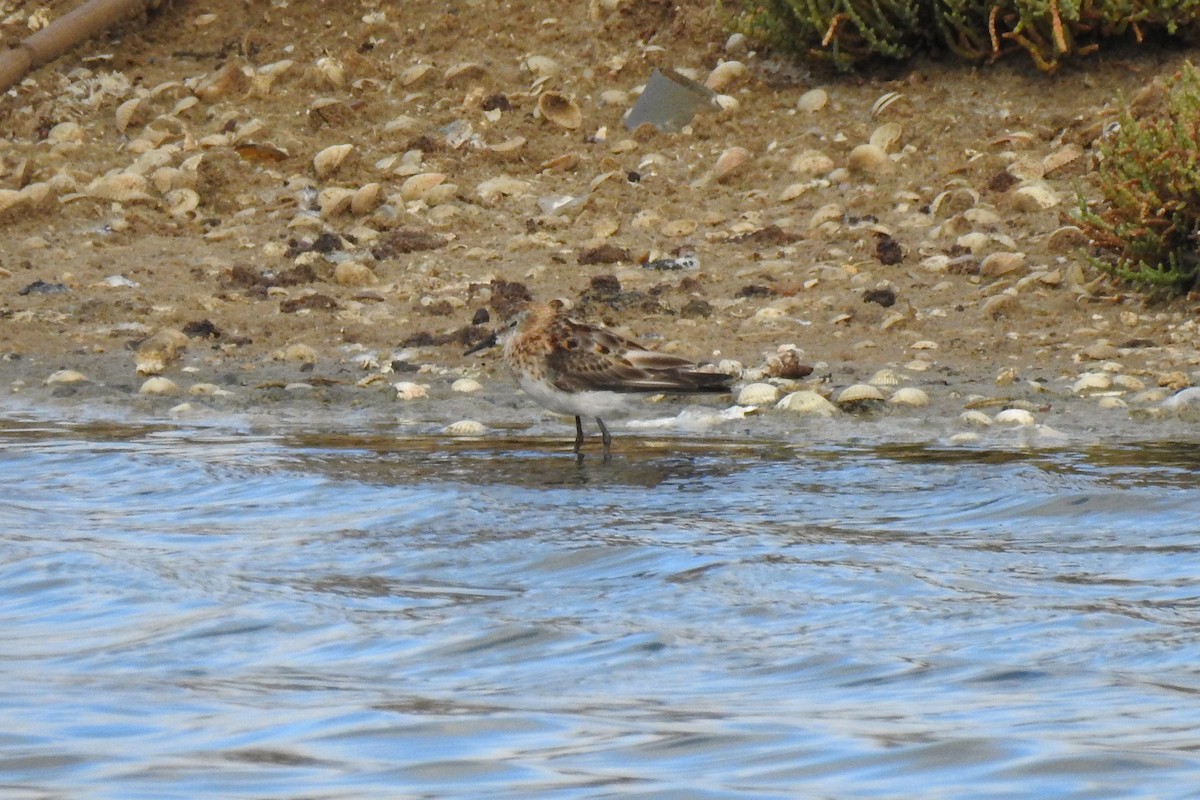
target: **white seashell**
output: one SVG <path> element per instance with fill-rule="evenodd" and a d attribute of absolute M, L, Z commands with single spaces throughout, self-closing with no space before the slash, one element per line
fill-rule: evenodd
<path fill-rule="evenodd" d="M 151 394 L 156 395 L 175 394 L 179 392 L 179 387 L 175 382 L 168 378 L 160 377 L 151 377 L 145 381 L 139 389 L 139 394 Z"/>
<path fill-rule="evenodd" d="M 479 436 L 486 432 L 486 426 L 477 421 L 468 419 L 454 422 L 444 427 L 442 431 L 444 434 L 452 436 Z"/>
<path fill-rule="evenodd" d="M 316 61 L 316 69 L 318 74 L 331 85 L 336 88 L 341 88 L 346 84 L 344 65 L 338 59 L 330 57 L 324 57 Z"/>
<path fill-rule="evenodd" d="M 199 98 L 195 96 L 183 97 L 177 102 L 168 116 L 177 118 L 193 108 L 198 106 L 200 102 Z"/>
<path fill-rule="evenodd" d="M 46 137 L 46 141 L 51 144 L 58 144 L 72 142 L 81 142 L 85 137 L 85 131 L 83 127 L 77 123 L 73 122 L 63 122 L 53 126 L 47 133 Z"/>
<path fill-rule="evenodd" d="M 887 153 L 899 140 L 903 131 L 902 126 L 894 122 L 890 122 L 882 125 L 875 129 L 868 140 L 870 144 L 874 145 Z"/>
<path fill-rule="evenodd" d="M 547 56 L 537 55 L 531 55 L 526 58 L 523 63 L 523 67 L 533 74 L 535 78 L 543 79 L 547 79 L 555 77 L 560 74 L 562 69 L 560 64 L 555 60 Z"/>
<path fill-rule="evenodd" d="M 1039 184 L 1034 184 L 1019 188 L 1013 194 L 1013 205 L 1017 210 L 1029 212 L 1045 210 L 1052 208 L 1058 205 L 1060 201 L 1055 192 L 1047 186 Z"/>
<path fill-rule="evenodd" d="M 716 371 L 720 373 L 730 375 L 736 379 L 742 376 L 744 368 L 741 362 L 731 359 L 722 359 L 717 365 Z"/>
<path fill-rule="evenodd" d="M 377 182 L 371 182 L 361 187 L 353 193 L 350 206 L 352 212 L 356 214 L 364 214 L 374 210 L 380 203 L 382 199 L 382 185 Z"/>
<path fill-rule="evenodd" d="M 879 174 L 890 170 L 893 164 L 883 149 L 873 144 L 861 144 L 852 149 L 848 157 L 847 164 L 848 168 L 854 171 L 870 174 Z"/>
<path fill-rule="evenodd" d="M 884 401 L 884 396 L 879 388 L 870 384 L 854 384 L 847 387 L 840 392 L 835 401 L 838 406 L 865 404 L 869 402 Z"/>
<path fill-rule="evenodd" d="M 294 65 L 294 61 L 290 59 L 283 59 L 278 61 L 269 63 L 258 68 L 257 71 L 258 74 L 275 78 L 287 72 Z"/>
<path fill-rule="evenodd" d="M 1076 160 L 1083 155 L 1083 150 L 1081 146 L 1075 143 L 1067 143 L 1060 149 L 1046 156 L 1042 162 L 1044 173 L 1048 174 Z"/>
<path fill-rule="evenodd" d="M 910 345 L 910 349 L 915 350 L 934 350 L 938 349 L 938 343 L 928 340 L 920 340 Z"/>
<path fill-rule="evenodd" d="M 321 218 L 329 218 L 345 212 L 349 209 L 354 198 L 355 190 L 342 187 L 329 187 L 319 192 L 317 200 Z"/>
<path fill-rule="evenodd" d="M 846 211 L 845 207 L 837 203 L 828 203 L 815 210 L 809 220 L 809 227 L 814 229 L 830 222 L 840 223 L 846 217 Z"/>
<path fill-rule="evenodd" d="M 482 384 L 478 381 L 472 378 L 460 378 L 451 384 L 451 390 L 455 392 L 466 393 L 473 393 L 483 389 Z"/>
<path fill-rule="evenodd" d="M 414 132 L 420 129 L 421 125 L 420 121 L 416 118 L 409 115 L 402 114 L 387 122 L 384 126 L 384 133 L 403 133 Z"/>
<path fill-rule="evenodd" d="M 624 107 L 629 105 L 630 98 L 629 93 L 618 89 L 610 89 L 601 93 L 599 97 L 599 104 L 602 106 L 609 106 Z"/>
<path fill-rule="evenodd" d="M 19 207 L 28 203 L 28 199 L 20 190 L 6 189 L 0 189 L 0 213 Z"/>
<path fill-rule="evenodd" d="M 341 144 L 324 148 L 314 156 L 313 164 L 318 177 L 327 177 L 337 170 L 343 164 L 354 149 L 354 144 Z"/>
<path fill-rule="evenodd" d="M 1086 372 L 1081 374 L 1072 386 L 1072 391 L 1076 394 L 1081 394 L 1108 390 L 1112 387 L 1113 383 L 1112 377 L 1107 373 L 1103 372 Z"/>
<path fill-rule="evenodd" d="M 446 69 L 444 73 L 444 81 L 449 84 L 459 80 L 476 78 L 485 74 L 485 70 L 480 64 L 473 62 L 463 62 L 451 66 Z"/>
<path fill-rule="evenodd" d="M 828 93 L 823 88 L 814 88 L 801 95 L 797 102 L 797 108 L 802 111 L 811 113 L 822 109 L 828 104 Z"/>
<path fill-rule="evenodd" d="M 32 206 L 37 206 L 44 202 L 49 196 L 51 188 L 49 183 L 45 182 L 34 182 L 24 187 L 20 192 L 26 203 Z"/>
<path fill-rule="evenodd" d="M 117 130 L 123 134 L 144 105 L 144 98 L 134 98 L 121 103 L 117 108 L 115 114 Z"/>
<path fill-rule="evenodd" d="M 400 193 L 401 198 L 406 201 L 414 201 L 423 199 L 428 192 L 446 180 L 447 175 L 443 173 L 431 172 L 423 172 L 411 176 L 401 184 Z"/>
<path fill-rule="evenodd" d="M 750 153 L 745 147 L 735 146 L 726 149 L 719 156 L 713 168 L 713 177 L 719 181 L 742 167 L 750 159 Z"/>
<path fill-rule="evenodd" d="M 838 408 L 816 392 L 806 390 L 791 393 L 782 398 L 774 407 L 778 410 L 789 411 L 802 414 L 813 414 L 828 417 L 836 413 Z"/>
<path fill-rule="evenodd" d="M 963 424 L 980 427 L 986 427 L 993 424 L 992 418 L 982 411 L 976 410 L 968 410 L 959 415 L 959 421 Z"/>
<path fill-rule="evenodd" d="M 868 384 L 879 387 L 889 388 L 899 386 L 902 381 L 900 374 L 891 369 L 885 368 L 877 371 L 867 382 Z"/>
<path fill-rule="evenodd" d="M 740 406 L 758 406 L 778 402 L 780 393 L 778 387 L 767 383 L 750 383 L 743 387 L 739 392 L 735 403 Z"/>
<path fill-rule="evenodd" d="M 197 396 L 204 396 L 221 397 L 232 396 L 233 392 L 226 390 L 215 384 L 202 382 L 194 384 L 187 390 L 189 394 Z"/>
<path fill-rule="evenodd" d="M 188 188 L 171 190 L 164 195 L 164 209 L 172 216 L 178 218 L 185 217 L 198 208 L 200 197 L 195 190 Z"/>
<path fill-rule="evenodd" d="M 735 110 L 740 106 L 740 102 L 736 98 L 729 95 L 719 94 L 712 98 L 712 104 L 723 111 L 731 111 Z"/>
<path fill-rule="evenodd" d="M 432 65 L 426 64 L 416 64 L 405 69 L 400 73 L 399 80 L 402 86 L 410 86 L 418 82 L 433 70 Z"/>
<path fill-rule="evenodd" d="M 1100 397 L 1098 401 L 1098 406 L 1103 409 L 1121 409 L 1129 407 L 1126 401 L 1119 397 L 1111 396 Z"/>
<path fill-rule="evenodd" d="M 46 385 L 66 384 L 84 382 L 89 381 L 83 374 L 75 370 L 67 369 L 61 369 L 48 376 L 43 382 Z"/>
<path fill-rule="evenodd" d="M 1026 409 L 1010 408 L 1001 411 L 994 416 L 994 421 L 999 424 L 1008 424 L 1018 426 L 1029 426 L 1034 425 L 1036 421 L 1034 415 Z"/>
<path fill-rule="evenodd" d="M 525 146 L 527 140 L 521 136 L 514 136 L 502 142 L 488 146 L 488 150 L 501 154 L 510 154 L 516 152 Z"/>
<path fill-rule="evenodd" d="M 558 126 L 570 130 L 578 129 L 582 124 L 582 112 L 574 101 L 556 92 L 546 92 L 539 96 L 538 105 L 538 110 L 541 116 Z"/>
<path fill-rule="evenodd" d="M 710 72 L 704 83 L 707 88 L 719 92 L 738 78 L 746 74 L 747 68 L 741 61 L 731 60 L 720 63 Z"/>
<path fill-rule="evenodd" d="M 428 387 L 424 385 L 411 382 L 399 382 L 392 385 L 397 390 L 397 399 L 402 400 L 409 400 L 428 397 Z"/>
<path fill-rule="evenodd" d="M 927 393 L 918 388 L 912 387 L 906 387 L 898 389 L 894 392 L 887 402 L 894 405 L 902 405 L 914 407 L 923 407 L 928 405 L 929 401 Z"/>
<path fill-rule="evenodd" d="M 422 199 L 425 204 L 432 208 L 450 202 L 456 198 L 458 193 L 458 185 L 451 183 L 442 183 L 426 192 Z"/>
<path fill-rule="evenodd" d="M 148 193 L 149 183 L 146 177 L 132 173 L 122 172 L 98 177 L 91 181 L 85 189 L 85 194 L 98 198 L 118 202 L 132 202 L 153 200 L 152 196 Z"/>
<path fill-rule="evenodd" d="M 1112 384 L 1126 391 L 1137 392 L 1145 391 L 1145 383 L 1138 378 L 1130 375 L 1119 374 L 1112 377 Z"/>
<path fill-rule="evenodd" d="M 808 182 L 801 183 L 793 183 L 784 188 L 778 195 L 778 202 L 788 202 L 801 196 L 814 188 L 813 184 Z"/>

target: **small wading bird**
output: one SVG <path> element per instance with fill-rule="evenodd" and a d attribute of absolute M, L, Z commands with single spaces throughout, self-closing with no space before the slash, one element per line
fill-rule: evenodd
<path fill-rule="evenodd" d="M 575 417 L 576 428 L 574 452 L 579 455 L 584 439 L 582 416 L 594 417 L 602 435 L 605 458 L 610 454 L 611 436 L 601 417 L 624 412 L 632 405 L 630 395 L 658 393 L 708 393 L 729 392 L 732 376 L 703 370 L 690 360 L 654 351 L 605 329 L 568 318 L 560 301 L 531 306 L 506 327 L 466 350 L 465 356 L 502 343 L 505 361 L 513 371 L 521 388 L 536 402 L 554 412 Z"/>

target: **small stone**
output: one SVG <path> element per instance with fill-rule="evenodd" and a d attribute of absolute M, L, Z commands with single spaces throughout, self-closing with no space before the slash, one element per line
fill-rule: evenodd
<path fill-rule="evenodd" d="M 357 261 L 347 261 L 338 264 L 333 272 L 334 282 L 342 286 L 364 286 L 371 285 L 377 282 L 377 278 L 374 272 L 364 263 Z"/>

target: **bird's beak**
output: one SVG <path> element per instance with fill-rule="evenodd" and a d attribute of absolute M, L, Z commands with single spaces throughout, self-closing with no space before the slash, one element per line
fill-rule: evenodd
<path fill-rule="evenodd" d="M 498 336 L 494 331 L 491 335 L 472 346 L 463 353 L 464 357 L 495 346 L 498 344 Z"/>

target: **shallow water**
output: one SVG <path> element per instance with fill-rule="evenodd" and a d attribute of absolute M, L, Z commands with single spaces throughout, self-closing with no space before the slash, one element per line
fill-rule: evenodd
<path fill-rule="evenodd" d="M 0 633 L 0 796 L 7 798 L 794 797 L 1191 797 L 1200 785 L 1200 524 L 1199 451 L 1194 443 L 1046 451 L 947 449 L 927 445 L 802 447 L 764 442 L 621 437 L 612 461 L 575 461 L 557 440 L 398 438 L 379 430 L 320 434 L 289 428 L 62 425 L 12 420 L 0 424 Z"/>

